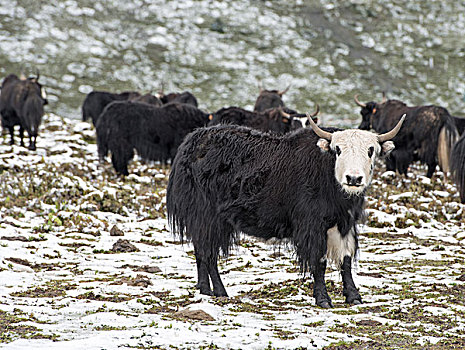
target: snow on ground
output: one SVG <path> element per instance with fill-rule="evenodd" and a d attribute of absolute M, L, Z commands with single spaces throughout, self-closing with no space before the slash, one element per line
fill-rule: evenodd
<path fill-rule="evenodd" d="M 217 298 L 200 295 L 195 288 L 196 271 L 192 245 L 180 243 L 168 230 L 165 215 L 165 196 L 169 167 L 135 161 L 131 166 L 131 174 L 124 181 L 116 177 L 110 164 L 99 164 L 92 129 L 88 124 L 51 115 L 46 115 L 35 152 L 8 144 L 9 136 L 3 136 L 0 142 L 0 346 L 5 349 L 192 349 L 321 349 L 377 348 L 382 349 L 441 349 L 465 347 L 465 291 L 464 205 L 458 203 L 457 189 L 438 173 L 431 181 L 423 177 L 425 169 L 417 165 L 405 179 L 390 173 L 377 173 L 367 200 L 368 215 L 366 224 L 361 227 L 360 250 L 354 278 L 365 304 L 347 307 L 342 296 L 341 278 L 335 269 L 327 272 L 328 289 L 335 305 L 334 309 L 326 310 L 316 307 L 313 299 L 311 278 L 303 279 L 296 265 L 292 248 L 284 243 L 278 245 L 245 237 L 229 257 L 221 260 L 220 270 L 230 298 Z"/>

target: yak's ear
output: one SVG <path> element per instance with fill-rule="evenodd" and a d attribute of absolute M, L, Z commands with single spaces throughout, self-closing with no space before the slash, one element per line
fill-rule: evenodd
<path fill-rule="evenodd" d="M 394 150 L 395 146 L 393 141 L 385 141 L 385 142 L 381 144 L 381 156 L 385 156 L 389 155 L 392 150 Z"/>
<path fill-rule="evenodd" d="M 322 151 L 326 152 L 330 150 L 330 142 L 328 140 L 321 138 L 320 138 L 317 143 L 317 145 Z"/>

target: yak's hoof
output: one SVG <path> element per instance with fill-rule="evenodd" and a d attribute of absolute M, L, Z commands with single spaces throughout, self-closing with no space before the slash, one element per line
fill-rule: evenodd
<path fill-rule="evenodd" d="M 34 151 L 36 150 L 36 147 L 35 146 L 31 146 L 31 144 L 28 148 L 29 150 Z"/>
<path fill-rule="evenodd" d="M 214 295 L 211 289 L 210 288 L 206 289 L 208 288 L 199 288 L 200 290 L 200 294 L 206 295 L 208 296 L 212 296 Z"/>
<path fill-rule="evenodd" d="M 226 297 L 227 299 L 228 295 L 226 292 L 226 291 L 222 292 L 214 292 L 214 295 L 217 297 Z"/>
<path fill-rule="evenodd" d="M 347 304 L 354 305 L 358 305 L 362 304 L 361 296 L 357 293 L 357 294 L 351 297 L 346 297 L 345 303 Z"/>
<path fill-rule="evenodd" d="M 352 305 L 359 305 L 363 303 L 361 299 L 359 297 L 358 299 L 354 299 L 350 301 L 348 300 L 346 300 L 346 303 Z"/>
<path fill-rule="evenodd" d="M 331 301 L 323 300 L 325 301 L 318 302 L 317 305 L 322 308 L 327 309 L 333 308 L 333 305 Z"/>

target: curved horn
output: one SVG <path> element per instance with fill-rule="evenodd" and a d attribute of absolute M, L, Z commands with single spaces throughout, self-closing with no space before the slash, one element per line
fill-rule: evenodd
<path fill-rule="evenodd" d="M 314 121 L 313 120 L 310 114 L 307 113 L 307 117 L 311 127 L 314 132 L 321 138 L 331 141 L 332 137 L 332 134 L 329 132 L 325 131 L 318 127 Z"/>
<path fill-rule="evenodd" d="M 38 81 L 40 76 L 40 72 L 39 69 L 36 69 L 36 76 L 35 80 Z"/>
<path fill-rule="evenodd" d="M 354 101 L 355 99 L 356 104 L 363 108 L 366 107 L 366 104 L 362 103 L 358 100 L 358 95 L 357 93 L 354 97 Z"/>
<path fill-rule="evenodd" d="M 158 94 L 159 94 L 160 97 L 164 96 L 164 81 L 162 78 L 161 84 L 161 88 Z"/>
<path fill-rule="evenodd" d="M 319 106 L 320 105 L 316 104 L 316 111 L 312 114 L 311 115 L 307 114 L 307 116 L 310 116 L 312 118 L 316 116 L 317 114 L 318 116 L 319 110 Z"/>
<path fill-rule="evenodd" d="M 284 111 L 282 108 L 282 106 L 281 106 L 277 108 L 279 109 L 278 110 L 281 115 L 288 118 L 291 118 L 291 115 L 285 112 Z"/>
<path fill-rule="evenodd" d="M 20 70 L 20 80 L 26 80 L 26 77 L 24 73 L 24 67 L 25 66 L 21 65 Z"/>
<path fill-rule="evenodd" d="M 263 88 L 261 80 L 259 81 L 258 82 L 259 94 L 261 94 L 264 89 Z"/>
<path fill-rule="evenodd" d="M 390 131 L 386 133 L 379 135 L 378 136 L 378 141 L 381 143 L 392 139 L 396 136 L 400 129 L 406 117 L 406 114 L 403 114 L 403 115 L 395 127 Z"/>
<path fill-rule="evenodd" d="M 285 88 L 286 89 L 282 91 L 278 91 L 277 94 L 281 96 L 286 93 L 289 89 L 291 85 L 290 84 Z"/>
<path fill-rule="evenodd" d="M 385 92 L 383 91 L 382 95 L 383 97 L 381 103 L 382 104 L 386 102 L 387 100 Z"/>

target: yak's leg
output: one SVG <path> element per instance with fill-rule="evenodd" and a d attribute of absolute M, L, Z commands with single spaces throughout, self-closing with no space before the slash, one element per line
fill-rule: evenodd
<path fill-rule="evenodd" d="M 32 150 L 36 150 L 36 136 L 30 136 L 30 140 L 28 149 Z"/>
<path fill-rule="evenodd" d="M 336 264 L 340 268 L 343 282 L 343 294 L 346 298 L 346 303 L 355 304 L 361 304 L 361 298 L 356 288 L 352 278 L 351 269 L 351 265 L 352 259 L 355 255 L 357 247 L 355 233 L 356 232 L 350 231 L 344 236 L 341 235 L 336 225 L 327 231 L 327 259 Z"/>
<path fill-rule="evenodd" d="M 224 286 L 221 279 L 218 269 L 217 262 L 218 258 L 218 251 L 216 255 L 216 256 L 208 261 L 208 272 L 210 276 L 213 286 L 213 294 L 218 297 L 222 297 L 223 296 L 227 297 L 228 296 Z"/>
<path fill-rule="evenodd" d="M 14 126 L 9 126 L 8 128 L 10 135 L 10 145 L 14 145 Z"/>
<path fill-rule="evenodd" d="M 129 175 L 128 168 L 128 164 L 134 156 L 134 150 L 132 145 L 128 142 L 122 140 L 118 143 L 111 144 L 109 148 L 111 151 L 112 156 L 111 157 L 113 166 L 117 173 L 125 176 Z"/>
<path fill-rule="evenodd" d="M 346 303 L 353 304 L 357 305 L 362 303 L 361 297 L 354 283 L 352 276 L 351 270 L 352 256 L 345 256 L 343 260 L 341 271 L 342 278 L 343 282 L 343 294 L 346 298 Z"/>
<path fill-rule="evenodd" d="M 325 308 L 329 308 L 333 307 L 332 301 L 327 292 L 325 281 L 325 272 L 327 263 L 325 258 L 322 258 L 314 268 L 313 272 L 314 282 L 314 288 L 313 295 L 316 301 L 316 305 Z"/>
<path fill-rule="evenodd" d="M 112 152 L 111 158 L 113 166 L 118 174 L 126 176 L 129 175 L 128 169 L 127 165 L 128 165 L 126 160 L 124 159 L 120 159 L 117 154 L 113 153 Z"/>
<path fill-rule="evenodd" d="M 437 162 L 434 161 L 427 164 L 428 167 L 427 174 L 426 176 L 429 178 L 432 178 L 433 175 L 437 166 Z"/>
<path fill-rule="evenodd" d="M 210 285 L 207 260 L 203 256 L 203 255 L 199 253 L 197 248 L 196 248 L 194 244 L 194 248 L 196 259 L 198 277 L 198 281 L 196 287 L 198 289 L 199 289 L 201 294 L 208 295 L 213 295 Z"/>
<path fill-rule="evenodd" d="M 20 146 L 25 147 L 24 140 L 23 141 L 24 137 L 24 128 L 20 125 L 19 133 L 20 139 Z"/>

